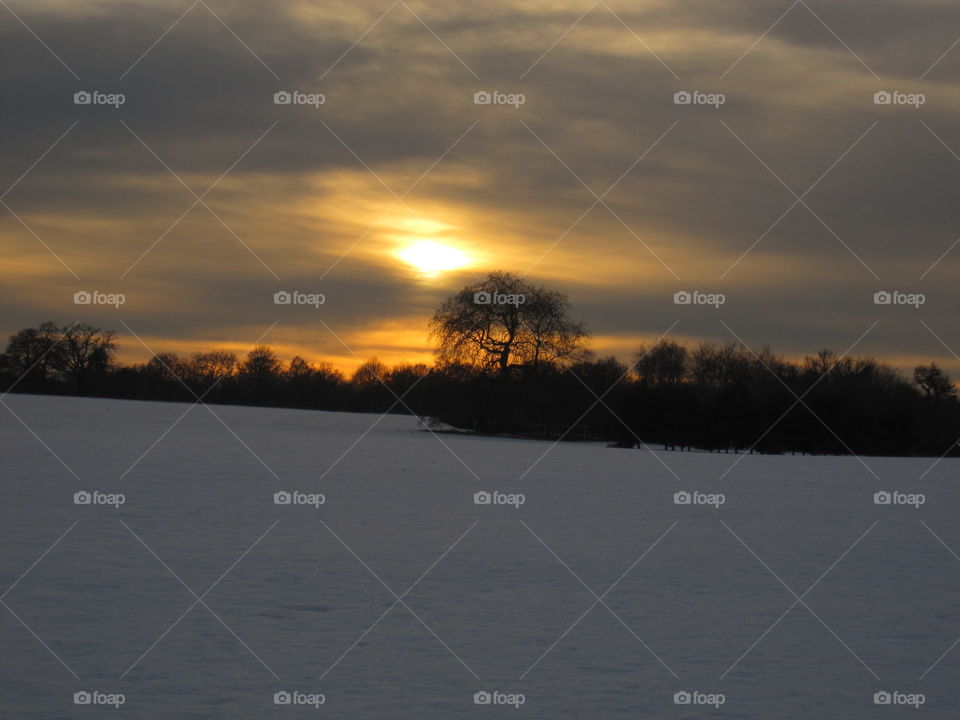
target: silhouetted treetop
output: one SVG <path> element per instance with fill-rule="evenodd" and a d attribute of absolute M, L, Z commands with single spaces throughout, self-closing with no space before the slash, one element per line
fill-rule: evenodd
<path fill-rule="evenodd" d="M 485 279 L 467 286 L 443 302 L 430 321 L 431 336 L 436 344 L 436 358 L 441 365 L 460 364 L 503 374 L 512 368 L 529 368 L 535 370 L 568 366 L 588 356 L 585 341 L 588 334 L 583 324 L 571 319 L 569 301 L 564 294 L 529 283 L 517 275 L 506 272 L 492 272 Z"/>

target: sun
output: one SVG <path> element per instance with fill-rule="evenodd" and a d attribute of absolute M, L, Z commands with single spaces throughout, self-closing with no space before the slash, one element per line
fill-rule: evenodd
<path fill-rule="evenodd" d="M 470 262 L 469 255 L 457 248 L 432 241 L 422 240 L 414 243 L 396 252 L 397 257 L 426 276 L 435 276 L 441 273 L 459 269 L 467 266 Z"/>

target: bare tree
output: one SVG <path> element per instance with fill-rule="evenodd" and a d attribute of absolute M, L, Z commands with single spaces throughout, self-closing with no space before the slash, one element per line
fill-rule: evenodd
<path fill-rule="evenodd" d="M 110 368 L 116 352 L 115 335 L 114 331 L 99 329 L 84 322 L 62 328 L 62 368 L 66 374 L 72 378 L 77 392 L 84 392 L 87 388 L 90 378 L 96 374 L 103 374 Z"/>
<path fill-rule="evenodd" d="M 253 386 L 264 387 L 277 383 L 283 371 L 283 363 L 269 346 L 259 345 L 251 350 L 244 361 L 239 365 L 238 374 L 240 380 Z"/>
<path fill-rule="evenodd" d="M 207 391 L 213 386 L 233 377 L 237 373 L 238 361 L 236 355 L 226 351 L 212 351 L 205 353 L 194 353 L 185 364 L 185 380 L 197 394 L 201 394 Z"/>
<path fill-rule="evenodd" d="M 828 349 L 820 349 L 815 356 L 808 356 L 804 358 L 804 369 L 808 372 L 816 376 L 827 376 L 823 379 L 829 382 L 831 372 L 836 369 L 839 373 L 841 369 L 843 358 L 839 358 L 834 352 Z"/>
<path fill-rule="evenodd" d="M 389 368 L 375 357 L 369 359 L 360 365 L 353 374 L 350 381 L 355 387 L 359 388 L 376 387 L 381 385 L 387 376 Z"/>
<path fill-rule="evenodd" d="M 144 371 L 154 379 L 169 383 L 180 382 L 187 372 L 187 363 L 179 357 L 176 353 L 170 352 L 160 352 L 152 357 L 143 367 Z"/>
<path fill-rule="evenodd" d="M 917 366 L 914 371 L 914 380 L 927 396 L 936 404 L 956 395 L 956 389 L 948 375 L 941 370 L 934 362 L 930 364 Z"/>
<path fill-rule="evenodd" d="M 343 382 L 343 374 L 329 362 L 325 361 L 313 363 L 298 355 L 292 358 L 286 372 L 286 378 L 295 384 L 301 385 L 308 382 L 316 382 L 330 385 Z"/>
<path fill-rule="evenodd" d="M 527 282 L 513 273 L 493 272 L 486 279 L 467 286 L 443 302 L 430 321 L 431 336 L 436 343 L 436 356 L 441 365 L 457 364 L 503 373 L 514 367 L 540 368 L 568 366 L 587 357 L 585 342 L 587 333 L 582 323 L 572 320 L 569 315 L 569 302 L 565 295 Z"/>
<path fill-rule="evenodd" d="M 722 387 L 730 385 L 742 375 L 742 368 L 746 361 L 743 349 L 738 343 L 731 342 L 721 346 L 710 342 L 702 342 L 690 355 L 691 374 L 695 382 L 708 387 Z"/>
<path fill-rule="evenodd" d="M 687 371 L 687 349 L 672 340 L 662 339 L 649 348 L 642 346 L 635 356 L 637 373 L 642 381 L 652 386 L 669 386 L 679 384 L 684 378 Z"/>
<path fill-rule="evenodd" d="M 63 353 L 62 338 L 59 327 L 52 321 L 43 322 L 38 328 L 28 328 L 21 330 L 10 337 L 5 354 L 8 367 L 14 372 L 18 379 L 24 376 L 26 386 L 35 389 L 42 389 L 55 371 L 62 365 Z"/>
<path fill-rule="evenodd" d="M 313 378 L 315 372 L 313 367 L 307 360 L 297 354 L 291 360 L 287 369 L 286 376 L 292 381 L 301 383 L 309 380 Z"/>

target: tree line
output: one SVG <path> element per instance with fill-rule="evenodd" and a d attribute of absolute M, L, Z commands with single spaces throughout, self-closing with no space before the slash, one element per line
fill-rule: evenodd
<path fill-rule="evenodd" d="M 668 339 L 638 348 L 629 366 L 614 357 L 595 358 L 589 351 L 586 327 L 571 318 L 569 301 L 563 294 L 531 284 L 511 273 L 494 273 L 445 300 L 429 321 L 436 354 L 435 363 L 387 365 L 373 357 L 348 376 L 326 362 L 315 363 L 298 356 L 285 363 L 268 345 L 258 346 L 242 357 L 224 350 L 183 355 L 164 351 L 144 363 L 124 364 L 117 361 L 115 333 L 79 322 L 65 327 L 49 322 L 14 333 L 0 359 L 0 386 L 4 391 L 93 395 L 116 398 L 272 406 L 339 411 L 407 413 L 430 419 L 435 428 L 551 439 L 604 440 L 618 447 L 662 446 L 666 448 L 737 452 L 897 455 L 960 455 L 960 406 L 953 381 L 934 363 L 917 366 L 911 379 L 876 359 L 839 356 L 825 349 L 796 362 L 765 349 L 756 352 L 740 343 L 701 343 L 692 349 Z"/>

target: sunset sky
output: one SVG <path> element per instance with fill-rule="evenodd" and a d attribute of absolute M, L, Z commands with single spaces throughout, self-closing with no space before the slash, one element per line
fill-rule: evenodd
<path fill-rule="evenodd" d="M 960 83 L 959 6 L 955 0 L 886 0 L 838 5 L 821 0 L 526 2 L 408 2 L 4 0 L 0 9 L 2 161 L 0 168 L 0 333 L 43 322 L 82 320 L 119 331 L 122 360 L 145 360 L 149 354 L 124 325 L 156 351 L 228 348 L 243 354 L 260 336 L 286 359 L 296 353 L 348 369 L 374 354 L 386 362 L 428 360 L 427 320 L 444 297 L 493 270 L 510 270 L 565 292 L 593 334 L 593 350 L 627 359 L 640 343 L 667 332 L 683 341 L 735 339 L 797 357 L 824 347 L 881 357 L 902 368 L 931 358 L 958 374 L 960 346 Z M 924 294 L 922 307 L 875 305 L 873 294 L 881 290 Z M 275 291 L 324 293 L 320 308 L 275 305 Z M 120 308 L 74 305 L 75 291 L 125 294 Z M 725 294 L 723 307 L 675 305 L 677 290 Z M 74 104 L 78 91 L 124 94 L 122 106 Z M 724 94 L 721 106 L 674 104 L 677 91 Z M 923 94 L 923 105 L 875 105 L 877 91 Z M 278 91 L 324 94 L 323 105 L 274 103 Z M 524 95 L 520 106 L 474 103 L 480 91 Z"/>

